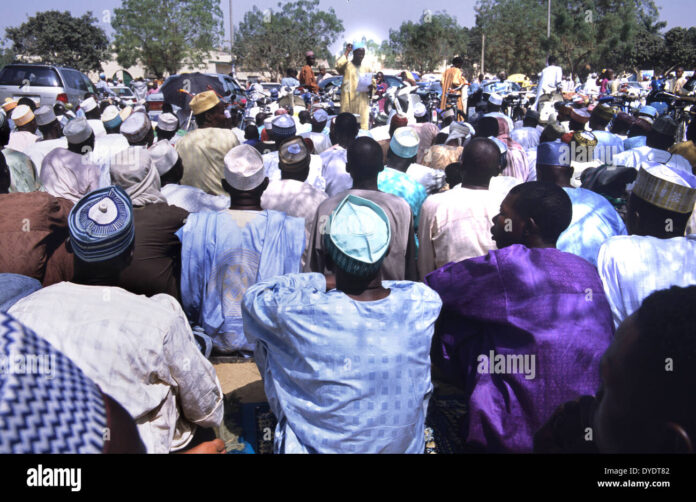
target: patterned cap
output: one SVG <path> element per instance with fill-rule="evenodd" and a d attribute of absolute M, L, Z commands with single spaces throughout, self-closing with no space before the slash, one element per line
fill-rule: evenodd
<path fill-rule="evenodd" d="M 496 93 L 491 93 L 489 98 L 488 101 L 490 104 L 498 106 L 502 105 L 503 100 L 502 96 Z"/>
<path fill-rule="evenodd" d="M 36 120 L 38 126 L 42 126 L 50 124 L 56 120 L 56 116 L 52 107 L 45 105 L 41 105 L 34 113 Z"/>
<path fill-rule="evenodd" d="M 70 144 L 79 144 L 87 140 L 93 133 L 92 129 L 86 118 L 80 117 L 69 121 L 65 126 L 63 130 L 64 135 Z"/>
<path fill-rule="evenodd" d="M 224 157 L 225 171 L 225 179 L 230 186 L 241 191 L 247 191 L 252 190 L 260 185 L 266 177 L 264 170 L 263 159 L 259 151 L 248 145 L 244 144 L 233 147 Z"/>
<path fill-rule="evenodd" d="M 220 101 L 217 95 L 214 91 L 210 90 L 209 91 L 205 91 L 195 95 L 191 100 L 189 104 L 190 109 L 192 110 L 194 115 L 198 115 L 215 107 Z"/>
<path fill-rule="evenodd" d="M 282 114 L 273 118 L 271 131 L 274 138 L 283 138 L 293 136 L 296 134 L 296 126 L 295 122 L 292 117 L 286 114 Z"/>
<path fill-rule="evenodd" d="M 326 122 L 328 119 L 328 113 L 323 109 L 319 108 L 314 111 L 312 115 L 312 120 L 318 124 L 321 123 Z"/>
<path fill-rule="evenodd" d="M 133 209 L 130 197 L 123 189 L 117 186 L 111 186 L 91 192 L 85 196 L 74 206 L 70 212 L 68 220 L 70 239 L 74 254 L 83 261 L 90 263 L 105 261 L 119 256 L 130 246 L 134 239 Z"/>
<path fill-rule="evenodd" d="M 144 140 L 152 129 L 152 125 L 150 120 L 146 113 L 138 112 L 134 112 L 125 120 L 123 122 L 120 128 L 120 133 L 125 136 L 129 143 L 132 144 L 140 142 Z"/>
<path fill-rule="evenodd" d="M 107 428 L 107 416 L 103 396 L 98 386 L 93 382 L 68 358 L 49 343 L 6 313 L 0 313 L 0 453 L 39 454 L 82 453 L 102 453 L 104 446 L 104 434 Z"/>
<path fill-rule="evenodd" d="M 674 137 L 677 131 L 678 127 L 676 123 L 671 117 L 667 116 L 661 116 L 654 121 L 652 129 L 656 132 L 660 134 L 665 136 Z"/>
<path fill-rule="evenodd" d="M 647 162 L 641 164 L 633 190 L 633 194 L 645 201 L 660 208 L 677 213 L 686 214 L 692 213 L 696 199 L 696 176 L 686 172 L 678 170 L 664 164 Z"/>
<path fill-rule="evenodd" d="M 11 117 L 16 126 L 22 126 L 27 124 L 35 118 L 34 114 L 29 106 L 25 105 L 18 105 L 13 111 Z"/>
<path fill-rule="evenodd" d="M 18 101 L 12 99 L 12 98 L 8 97 L 4 99 L 6 100 L 2 106 L 2 108 L 7 114 L 11 111 L 18 105 Z"/>
<path fill-rule="evenodd" d="M 611 121 L 614 117 L 614 113 L 612 108 L 608 105 L 604 104 L 600 104 L 594 108 L 591 115 L 596 117 L 607 122 Z"/>
<path fill-rule="evenodd" d="M 394 131 L 389 147 L 392 152 L 399 157 L 406 159 L 412 158 L 417 155 L 420 139 L 416 131 L 410 127 L 400 127 Z"/>
<path fill-rule="evenodd" d="M 337 267 L 353 275 L 361 277 L 368 277 L 378 271 L 389 248 L 391 237 L 390 223 L 384 210 L 369 200 L 348 194 L 332 213 L 329 220 L 327 231 L 324 235 L 326 248 Z"/>
<path fill-rule="evenodd" d="M 280 146 L 278 151 L 279 163 L 279 168 L 283 171 L 294 172 L 305 168 L 309 166 L 310 156 L 308 149 L 302 137 L 297 136 L 283 142 Z"/>

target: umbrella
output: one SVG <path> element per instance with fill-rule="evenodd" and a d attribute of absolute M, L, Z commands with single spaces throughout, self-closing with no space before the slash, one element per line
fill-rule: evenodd
<path fill-rule="evenodd" d="M 170 77 L 165 81 L 160 90 L 164 97 L 164 101 L 170 104 L 175 105 L 183 109 L 188 110 L 188 105 L 192 96 L 204 91 L 213 90 L 221 97 L 225 95 L 225 90 L 221 82 L 217 77 L 203 74 L 199 72 L 193 73 L 185 73 Z"/>

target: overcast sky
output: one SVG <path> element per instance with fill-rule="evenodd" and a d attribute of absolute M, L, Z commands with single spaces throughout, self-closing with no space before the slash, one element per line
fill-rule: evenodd
<path fill-rule="evenodd" d="M 389 28 L 397 28 L 403 21 L 419 19 L 424 9 L 435 11 L 443 10 L 456 17 L 459 23 L 465 26 L 471 26 L 475 23 L 474 10 L 475 0 L 431 0 L 427 1 L 399 0 L 321 0 L 320 7 L 326 9 L 332 6 L 343 23 L 345 30 L 342 39 L 335 42 L 339 48 L 344 40 L 360 38 L 364 35 L 379 42 L 388 36 Z M 31 0 L 24 0 L 18 3 L 5 0 L 0 21 L 0 35 L 4 36 L 5 28 L 19 25 L 36 12 L 46 10 L 69 10 L 75 17 L 91 10 L 107 33 L 112 32 L 107 21 L 109 12 L 122 4 L 120 0 Z M 690 27 L 696 25 L 696 11 L 693 0 L 657 0 L 656 4 L 661 8 L 661 18 L 667 21 L 669 29 L 676 26 Z M 262 9 L 277 8 L 278 0 L 259 0 L 253 1 L 232 0 L 234 24 L 238 24 L 245 12 L 255 5 Z M 225 39 L 229 40 L 229 0 L 222 0 L 220 4 L 224 15 L 225 29 Z"/>

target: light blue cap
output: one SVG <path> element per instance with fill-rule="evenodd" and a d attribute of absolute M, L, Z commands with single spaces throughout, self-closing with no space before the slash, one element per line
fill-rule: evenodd
<path fill-rule="evenodd" d="M 543 165 L 569 167 L 571 166 L 571 157 L 570 148 L 568 144 L 558 141 L 553 142 L 548 142 L 540 143 L 537 148 L 537 164 Z"/>
<path fill-rule="evenodd" d="M 408 159 L 417 155 L 420 139 L 416 131 L 410 127 L 400 127 L 394 131 L 393 135 L 390 141 L 390 148 L 394 154 L 401 158 Z"/>
<path fill-rule="evenodd" d="M 366 43 L 362 40 L 358 40 L 360 41 L 354 41 L 352 45 L 353 47 L 353 51 L 357 50 L 358 49 L 365 49 L 366 47 Z"/>
<path fill-rule="evenodd" d="M 325 236 L 325 246 L 327 250 L 337 267 L 353 275 L 361 277 L 368 277 L 378 271 L 384 258 L 388 251 L 391 239 L 391 232 L 389 220 L 383 209 L 371 201 L 352 195 L 347 195 L 331 214 Z"/>
<path fill-rule="evenodd" d="M 657 117 L 658 113 L 657 109 L 655 107 L 649 106 L 642 106 L 639 110 L 639 116 L 642 115 L 647 116 L 653 118 L 653 119 Z"/>

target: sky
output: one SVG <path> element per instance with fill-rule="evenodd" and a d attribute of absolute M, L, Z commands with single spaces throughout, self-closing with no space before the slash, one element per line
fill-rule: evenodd
<path fill-rule="evenodd" d="M 343 22 L 345 30 L 343 35 L 332 48 L 341 47 L 344 40 L 360 39 L 363 35 L 378 42 L 388 37 L 389 28 L 397 28 L 402 22 L 410 20 L 417 21 L 425 9 L 435 12 L 443 10 L 456 17 L 461 25 L 470 27 L 475 23 L 474 0 L 429 0 L 425 1 L 399 0 L 320 0 L 320 8 L 327 9 L 332 6 L 337 15 Z M 119 0 L 28 0 L 3 6 L 0 22 L 0 34 L 3 38 L 6 28 L 20 25 L 29 17 L 40 11 L 49 10 L 69 10 L 73 16 L 80 16 L 90 9 L 108 34 L 112 33 L 107 19 L 113 10 L 122 4 Z M 669 23 L 667 29 L 678 26 L 687 27 L 696 26 L 696 9 L 693 8 L 694 0 L 656 0 L 656 4 L 661 8 L 661 18 Z M 262 10 L 269 8 L 277 10 L 278 0 L 232 0 L 234 25 L 238 25 L 245 12 L 255 5 Z M 222 0 L 220 4 L 224 17 L 225 39 L 229 41 L 229 0 Z"/>

